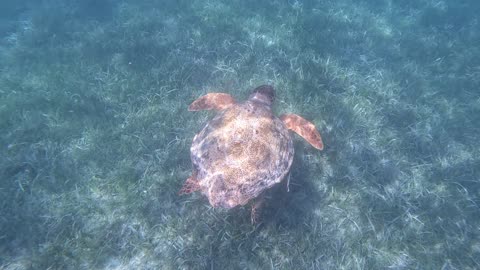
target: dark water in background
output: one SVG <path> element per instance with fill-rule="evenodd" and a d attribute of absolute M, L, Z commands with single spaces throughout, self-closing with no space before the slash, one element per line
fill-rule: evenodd
<path fill-rule="evenodd" d="M 130 1 L 3 1 L 0 9 L 0 269 L 452 269 L 480 269 L 480 139 L 480 30 L 479 1 Z M 186 111 L 189 103 L 206 92 L 227 92 L 242 101 L 257 84 L 273 84 L 277 91 L 276 113 L 295 112 L 314 122 L 325 141 L 325 151 L 318 152 L 298 137 L 294 137 L 296 153 L 290 176 L 290 192 L 279 186 L 268 191 L 261 224 L 250 225 L 250 206 L 227 210 L 213 209 L 200 193 L 181 197 L 176 194 L 191 171 L 189 152 L 191 139 L 214 113 Z"/>

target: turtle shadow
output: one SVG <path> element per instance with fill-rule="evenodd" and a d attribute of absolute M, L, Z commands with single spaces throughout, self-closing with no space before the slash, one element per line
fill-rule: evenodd
<path fill-rule="evenodd" d="M 265 204 L 261 212 L 261 221 L 264 225 L 288 228 L 296 228 L 300 225 L 309 222 L 317 205 L 321 204 L 323 200 L 322 192 L 317 189 L 314 184 L 316 180 L 311 169 L 304 165 L 301 158 L 297 156 L 303 153 L 296 154 L 290 171 L 283 181 L 265 192 Z"/>

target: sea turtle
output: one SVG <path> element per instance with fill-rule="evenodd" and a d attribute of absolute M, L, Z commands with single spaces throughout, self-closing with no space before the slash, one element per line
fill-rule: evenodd
<path fill-rule="evenodd" d="M 324 149 L 321 136 L 312 123 L 295 114 L 285 114 L 277 118 L 270 109 L 276 95 L 273 86 L 263 85 L 254 89 L 246 102 L 236 103 L 233 97 L 225 93 L 209 93 L 195 100 L 189 107 L 189 111 L 210 110 L 216 110 L 220 112 L 211 120 L 205 126 L 193 139 L 191 150 L 191 159 L 193 166 L 193 173 L 186 181 L 179 193 L 186 194 L 196 191 L 200 191 L 208 197 L 210 204 L 214 207 L 232 208 L 239 205 L 244 205 L 261 194 L 266 190 L 284 179 L 289 171 L 294 155 L 294 149 L 289 129 L 297 133 L 313 146 L 320 150 Z M 252 222 L 254 222 L 256 206 L 252 207 Z"/>

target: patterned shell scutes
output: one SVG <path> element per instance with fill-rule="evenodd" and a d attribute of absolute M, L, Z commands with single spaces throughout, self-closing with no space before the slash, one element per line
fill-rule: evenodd
<path fill-rule="evenodd" d="M 231 208 L 239 205 L 243 205 L 283 179 L 288 172 L 293 159 L 294 148 L 288 131 L 281 121 L 273 115 L 269 107 L 250 101 L 240 104 L 236 104 L 223 111 L 211 120 L 200 133 L 195 136 L 191 149 L 191 157 L 201 191 L 208 197 L 211 205 L 217 207 Z"/>

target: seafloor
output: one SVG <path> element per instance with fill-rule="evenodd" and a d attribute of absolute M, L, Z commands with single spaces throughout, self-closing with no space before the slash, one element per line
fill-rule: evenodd
<path fill-rule="evenodd" d="M 480 1 L 402 0 L 276 1 L 220 0 L 25 1 L 1 0 L 0 11 L 0 269 L 454 269 L 480 269 Z M 187 112 L 187 105 L 201 94 L 212 91 L 227 92 L 242 100 L 257 84 L 273 84 L 277 90 L 276 113 L 295 112 L 314 122 L 323 136 L 326 150 L 319 152 L 295 135 L 296 153 L 290 176 L 290 193 L 279 187 L 270 190 L 260 224 L 250 225 L 249 206 L 226 211 L 212 208 L 200 193 L 181 197 L 176 194 L 190 173 L 189 145 L 192 139 L 213 112 Z"/>

